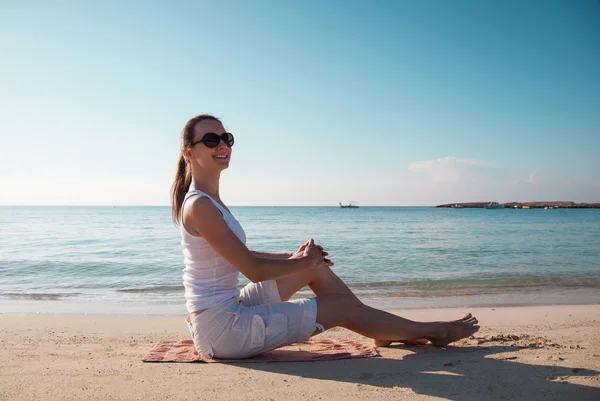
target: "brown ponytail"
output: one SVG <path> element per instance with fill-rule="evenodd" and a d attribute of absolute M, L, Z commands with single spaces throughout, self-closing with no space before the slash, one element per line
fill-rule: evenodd
<path fill-rule="evenodd" d="M 189 189 L 192 178 L 191 166 L 188 161 L 183 155 L 182 150 L 190 147 L 194 138 L 194 128 L 197 123 L 204 120 L 208 120 L 221 121 L 212 115 L 202 114 L 190 119 L 186 124 L 181 133 L 181 149 L 175 178 L 171 188 L 171 195 L 172 217 L 175 224 L 181 223 L 182 215 L 181 215 L 184 198 Z"/>

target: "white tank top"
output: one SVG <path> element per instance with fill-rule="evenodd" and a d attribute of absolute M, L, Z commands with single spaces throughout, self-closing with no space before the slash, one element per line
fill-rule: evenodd
<path fill-rule="evenodd" d="M 181 222 L 182 250 L 184 256 L 183 283 L 185 290 L 186 306 L 189 313 L 202 309 L 213 307 L 231 298 L 239 295 L 238 284 L 239 270 L 214 250 L 204 238 L 191 235 Z M 225 221 L 234 234 L 245 244 L 246 240 L 245 232 L 233 215 L 211 197 L 202 191 L 192 190 L 186 194 L 182 207 L 191 196 L 198 195 L 206 196 L 212 201 L 222 214 Z"/>

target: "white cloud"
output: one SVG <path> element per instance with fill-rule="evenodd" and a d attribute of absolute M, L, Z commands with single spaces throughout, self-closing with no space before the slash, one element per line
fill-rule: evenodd
<path fill-rule="evenodd" d="M 451 156 L 441 158 L 411 163 L 408 168 L 411 172 L 427 174 L 435 181 L 450 182 L 457 182 L 464 178 L 468 173 L 488 167 L 492 167 L 492 163 L 479 161 L 471 159 L 461 159 Z"/>
<path fill-rule="evenodd" d="M 529 180 L 528 181 L 530 184 L 535 185 L 537 181 L 537 177 L 534 172 L 531 172 L 529 176 Z"/>

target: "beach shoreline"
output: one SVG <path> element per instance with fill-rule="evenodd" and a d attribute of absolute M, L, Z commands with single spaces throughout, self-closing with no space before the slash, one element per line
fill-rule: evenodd
<path fill-rule="evenodd" d="M 510 201 L 498 204 L 506 208 L 527 209 L 574 209 L 600 209 L 600 203 L 585 203 L 587 202 L 578 203 L 571 201 L 545 201 L 523 202 Z M 485 202 L 478 201 L 480 202 L 463 202 L 443 204 L 434 206 L 437 208 L 483 208 L 491 203 L 489 201 Z"/>
<path fill-rule="evenodd" d="M 321 362 L 237 364 L 144 363 L 140 361 L 155 343 L 165 340 L 178 340 L 190 337 L 182 317 L 28 315 L 0 314 L 0 356 L 6 362 L 0 366 L 0 400 L 44 400 L 158 400 L 171 399 L 184 400 L 245 399 L 249 400 L 362 399 L 376 400 L 489 399 L 514 399 L 531 400 L 564 399 L 591 400 L 600 396 L 600 305 L 558 305 L 513 307 L 397 310 L 393 312 L 410 319 L 429 321 L 456 318 L 469 311 L 478 317 L 482 327 L 475 339 L 465 340 L 446 348 L 397 346 L 380 349 L 381 358 Z M 350 338 L 365 342 L 369 340 L 344 329 L 333 329 L 321 335 L 330 338 Z M 509 335 L 520 337 L 519 341 L 506 341 Z"/>
<path fill-rule="evenodd" d="M 406 296 L 406 292 L 383 291 L 373 292 L 356 291 L 357 296 L 367 305 L 381 309 L 392 311 L 427 309 L 540 306 L 567 305 L 600 305 L 600 292 L 594 287 L 524 287 L 520 288 L 504 288 L 488 290 L 484 292 L 466 290 L 445 291 L 442 296 L 433 291 L 423 291 L 421 295 L 416 293 Z M 180 293 L 166 298 L 155 297 L 151 294 L 144 294 L 123 303 L 103 297 L 99 299 L 89 298 L 83 299 L 71 298 L 48 300 L 36 298 L 0 298 L 0 314 L 63 315 L 129 316 L 168 317 L 186 316 L 184 297 Z M 294 298 L 315 297 L 308 287 L 296 294 Z"/>

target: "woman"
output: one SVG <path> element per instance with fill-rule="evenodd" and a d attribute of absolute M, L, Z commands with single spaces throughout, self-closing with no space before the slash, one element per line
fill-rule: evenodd
<path fill-rule="evenodd" d="M 219 197 L 220 173 L 229 166 L 235 137 L 226 132 L 220 120 L 210 115 L 200 115 L 189 120 L 183 129 L 181 153 L 176 177 L 171 189 L 173 220 L 180 225 L 185 266 L 183 273 L 186 302 L 189 315 L 186 320 L 196 348 L 204 356 L 219 358 L 245 358 L 296 342 L 305 342 L 313 335 L 339 325 L 373 339 L 376 346 L 386 346 L 395 341 L 407 343 L 425 343 L 430 341 L 438 347 L 471 335 L 479 329 L 477 320 L 469 314 L 456 321 L 423 323 L 408 320 L 363 304 L 341 280 L 329 269 L 334 264 L 327 258 L 328 254 L 311 239 L 292 254 L 279 254 L 251 251 L 245 246 L 246 236 L 241 226 Z M 291 297 L 307 284 L 317 297 L 290 301 Z M 239 272 L 252 281 L 241 291 L 237 288 Z"/>

